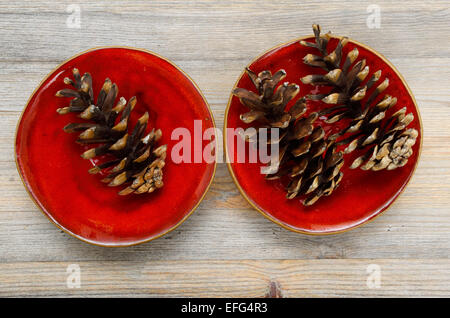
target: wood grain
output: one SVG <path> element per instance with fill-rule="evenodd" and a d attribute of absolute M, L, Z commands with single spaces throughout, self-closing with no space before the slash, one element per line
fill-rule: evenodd
<path fill-rule="evenodd" d="M 450 260 L 428 261 L 411 259 L 397 260 L 378 259 L 376 263 L 380 270 L 379 288 L 372 284 L 367 284 L 367 265 L 374 264 L 373 260 L 363 259 L 353 260 L 267 260 L 263 261 L 251 260 L 191 261 L 152 261 L 144 262 L 138 261 L 82 262 L 78 264 L 80 268 L 80 288 L 68 288 L 66 282 L 67 277 L 66 268 L 71 263 L 43 262 L 12 263 L 0 265 L 0 270 L 4 275 L 0 281 L 3 287 L 0 291 L 0 296 L 21 296 L 32 295 L 49 297 L 62 296 L 112 296 L 132 295 L 138 297 L 159 297 L 163 296 L 176 297 L 263 297 L 271 293 L 271 287 L 275 285 L 279 296 L 286 297 L 301 297 L 336 296 L 357 297 L 368 296 L 387 297 L 400 296 L 406 293 L 410 296 L 439 296 L 450 292 L 450 286 L 445 278 L 450 274 Z"/>
<path fill-rule="evenodd" d="M 450 46 L 446 44 L 450 33 L 450 7 L 448 1 L 409 1 L 405 4 L 388 1 L 376 1 L 381 10 L 381 29 L 370 29 L 366 26 L 367 4 L 362 1 L 120 1 L 108 2 L 77 1 L 81 9 L 81 29 L 66 28 L 67 1 L 0 2 L 1 55 L 0 60 L 0 119 L 2 127 L 0 131 L 0 296 L 265 296 L 272 282 L 278 283 L 284 296 L 450 296 L 450 161 L 450 67 Z M 91 47 L 106 45 L 128 45 L 152 50 L 174 61 L 198 83 L 209 102 L 218 127 L 222 129 L 224 113 L 230 91 L 241 71 L 253 58 L 275 45 L 311 33 L 310 26 L 314 21 L 338 34 L 345 34 L 376 49 L 387 57 L 405 77 L 419 103 L 424 129 L 424 140 L 421 161 L 408 188 L 385 214 L 369 224 L 344 234 L 322 237 L 310 237 L 289 232 L 268 221 L 251 208 L 239 194 L 224 164 L 219 164 L 215 181 L 198 210 L 177 230 L 155 241 L 131 248 L 109 249 L 87 245 L 59 231 L 37 209 L 24 189 L 14 163 L 14 133 L 19 116 L 31 93 L 43 77 L 65 59 Z M 82 271 L 82 287 L 77 291 L 66 287 L 66 265 L 78 263 Z M 366 268 L 372 262 L 382 267 L 382 284 L 380 289 L 368 289 Z"/>

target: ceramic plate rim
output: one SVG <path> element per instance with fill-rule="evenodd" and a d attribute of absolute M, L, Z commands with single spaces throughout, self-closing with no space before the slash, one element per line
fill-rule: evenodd
<path fill-rule="evenodd" d="M 95 51 L 105 49 L 125 49 L 143 52 L 159 58 L 170 64 L 177 70 L 187 78 L 201 96 L 205 104 L 212 121 L 212 127 L 216 130 L 215 120 L 209 104 L 203 93 L 195 81 L 177 65 L 169 59 L 154 52 L 146 49 L 127 46 L 97 46 L 83 51 L 64 60 L 51 70 L 40 82 L 31 94 L 22 110 L 16 126 L 14 140 L 14 156 L 16 168 L 27 193 L 38 208 L 55 226 L 69 235 L 89 244 L 104 247 L 125 247 L 138 245 L 155 240 L 173 231 L 188 219 L 198 207 L 205 197 L 213 182 L 216 173 L 217 165 L 217 161 L 214 161 L 213 171 L 208 184 L 199 200 L 185 216 L 177 223 L 165 231 L 156 235 L 136 241 L 121 243 L 106 243 L 88 239 L 77 234 L 69 230 L 62 225 L 58 223 L 36 197 L 29 184 L 23 175 L 19 162 L 17 150 L 17 139 L 19 128 L 22 122 L 23 116 L 28 107 L 30 102 L 45 82 L 61 67 L 68 62 L 84 54 Z M 217 139 L 215 143 L 217 146 Z"/>
<path fill-rule="evenodd" d="M 402 75 L 386 57 L 372 48 L 353 39 L 347 37 L 348 41 L 357 45 L 371 52 L 379 58 L 390 67 L 399 78 L 410 96 L 418 116 L 421 137 L 416 161 L 411 173 L 400 191 L 386 204 L 379 208 L 378 212 L 370 217 L 343 229 L 327 231 L 310 231 L 294 227 L 273 217 L 273 216 L 267 213 L 248 197 L 246 193 L 242 188 L 235 175 L 229 158 L 227 143 L 227 121 L 229 111 L 233 97 L 231 92 L 225 112 L 224 121 L 223 146 L 225 151 L 227 168 L 236 186 L 241 194 L 252 207 L 266 218 L 278 225 L 292 232 L 314 236 L 321 236 L 338 234 L 346 232 L 364 225 L 372 221 L 376 218 L 384 213 L 398 198 L 404 191 L 408 185 L 417 168 L 421 155 L 423 143 L 423 125 L 417 102 L 410 88 Z M 289 46 L 301 41 L 314 37 L 314 34 L 290 40 L 277 45 L 267 50 L 250 61 L 246 67 L 249 67 L 265 55 L 285 46 Z M 245 67 L 233 86 L 232 91 L 237 87 L 237 85 L 245 73 Z M 341 36 L 330 34 L 331 38 L 341 39 Z"/>

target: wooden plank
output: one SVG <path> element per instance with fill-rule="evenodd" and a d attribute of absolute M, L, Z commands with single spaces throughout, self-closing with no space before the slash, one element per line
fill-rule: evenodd
<path fill-rule="evenodd" d="M 396 66 L 406 79 L 418 102 L 424 118 L 432 121 L 430 127 L 431 131 L 438 131 L 434 125 L 441 114 L 434 112 L 441 112 L 448 115 L 448 104 L 450 100 L 450 92 L 446 89 L 450 84 L 450 69 L 442 66 L 449 64 L 450 57 L 429 59 L 407 58 L 396 57 L 390 60 Z M 225 108 L 231 90 L 244 67 L 252 60 L 252 55 L 245 59 L 218 61 L 208 61 L 201 64 L 197 61 L 174 61 L 195 80 L 205 95 L 214 113 L 217 126 L 222 127 Z M 3 92 L 0 107 L 0 111 L 21 111 L 35 88 L 46 75 L 62 61 L 53 62 L 0 62 L 0 88 Z M 447 125 L 442 128 L 448 128 L 449 122 L 445 121 L 440 124 Z M 440 133 L 447 133 L 447 129 L 442 129 Z M 434 77 L 439 75 L 439 81 Z M 64 58 L 70 58 L 69 54 Z"/>
<path fill-rule="evenodd" d="M 117 44 L 148 48 L 176 60 L 198 60 L 200 65 L 207 57 L 218 60 L 242 58 L 259 54 L 275 44 L 306 34 L 312 33 L 310 27 L 312 23 L 321 23 L 325 29 L 332 29 L 336 33 L 343 33 L 377 48 L 388 56 L 432 57 L 449 55 L 449 48 L 435 39 L 445 39 L 450 29 L 448 4 L 446 0 L 427 2 L 415 0 L 403 5 L 385 0 L 377 2 L 381 10 L 381 29 L 369 29 L 366 24 L 368 5 L 366 1 L 350 1 L 346 2 L 330 1 L 230 1 L 118 1 L 113 3 L 84 1 L 77 2 L 81 9 L 81 29 L 65 28 L 68 15 L 65 10 L 69 4 L 63 1 L 43 2 L 34 1 L 26 4 L 19 1 L 5 3 L 0 6 L 2 17 L 2 37 L 6 43 L 15 43 L 2 52 L 2 60 L 35 61 L 60 60 L 93 46 Z"/>
<path fill-rule="evenodd" d="M 67 288 L 67 280 L 69 275 L 66 271 L 70 263 L 52 262 L 41 263 L 37 262 L 0 264 L 0 296 L 38 296 L 43 297 L 66 296 L 100 296 L 105 297 L 125 295 L 139 297 L 156 297 L 160 296 L 179 297 L 191 296 L 210 297 L 263 297 L 274 294 L 273 287 L 276 286 L 276 293 L 284 297 L 359 297 L 368 296 L 389 297 L 402 296 L 413 297 L 450 296 L 450 260 L 423 260 L 407 259 L 403 260 L 358 259 L 356 260 L 272 260 L 260 261 L 250 260 L 228 261 L 170 261 L 84 262 L 77 263 L 80 270 L 80 288 Z M 375 275 L 370 264 L 375 264 L 375 270 L 379 269 L 379 276 L 375 276 L 367 283 L 370 274 Z M 377 277 L 381 278 L 377 286 Z"/>

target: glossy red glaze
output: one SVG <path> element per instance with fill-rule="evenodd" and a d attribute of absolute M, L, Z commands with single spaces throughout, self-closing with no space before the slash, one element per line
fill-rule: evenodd
<path fill-rule="evenodd" d="M 212 180 L 215 169 L 215 163 L 186 163 L 176 164 L 171 160 L 170 151 L 177 140 L 171 140 L 171 132 L 178 127 L 186 127 L 193 134 L 195 120 L 202 120 L 202 130 L 214 127 L 213 119 L 206 101 L 193 82 L 177 67 L 163 58 L 142 50 L 126 48 L 102 48 L 92 50 L 68 60 L 49 75 L 31 97 L 19 123 L 16 139 L 16 156 L 18 168 L 25 184 L 34 199 L 47 216 L 56 224 L 74 236 L 91 243 L 108 246 L 131 245 L 152 239 L 164 234 L 178 225 L 193 211 L 206 192 Z M 83 147 L 75 143 L 76 135 L 64 133 L 62 128 L 70 122 L 83 121 L 74 114 L 57 115 L 56 108 L 68 105 L 69 99 L 55 97 L 55 93 L 66 86 L 63 82 L 63 78 L 71 75 L 74 66 L 82 73 L 89 72 L 93 78 L 94 96 L 98 93 L 104 81 L 108 77 L 119 86 L 119 96 L 124 96 L 127 100 L 133 96 L 137 96 L 137 105 L 132 113 L 131 125 L 147 110 L 150 115 L 149 126 L 162 129 L 163 134 L 160 144 L 168 144 L 168 154 L 164 171 L 164 187 L 151 194 L 120 196 L 116 193 L 123 187 L 109 187 L 100 181 L 102 176 L 88 174 L 87 170 L 92 166 L 92 162 L 80 158 Z"/>
<path fill-rule="evenodd" d="M 357 226 L 373 218 L 387 208 L 401 192 L 411 177 L 417 162 L 422 139 L 420 118 L 413 98 L 402 79 L 379 54 L 350 40 L 343 51 L 347 52 L 358 46 L 359 57 L 365 58 L 372 72 L 382 69 L 382 76 L 379 83 L 388 77 L 391 83 L 382 95 L 387 94 L 397 97 L 398 101 L 392 112 L 406 106 L 408 111 L 414 114 L 415 120 L 408 126 L 419 130 L 419 136 L 413 148 L 414 154 L 405 166 L 396 170 L 375 172 L 349 169 L 348 167 L 361 152 L 356 152 L 345 156 L 344 175 L 341 185 L 331 196 L 322 198 L 312 206 L 306 207 L 301 204 L 302 197 L 287 201 L 283 181 L 266 181 L 260 173 L 261 164 L 237 163 L 235 157 L 229 167 L 238 185 L 251 204 L 271 220 L 291 230 L 309 234 L 328 234 L 340 232 Z M 326 88 L 302 84 L 299 78 L 321 71 L 303 64 L 302 57 L 308 53 L 318 54 L 314 49 L 301 46 L 297 40 L 271 50 L 260 57 L 249 66 L 256 73 L 266 69 L 275 72 L 282 68 L 288 73 L 284 81 L 300 84 L 300 97 Z M 226 128 L 246 127 L 250 126 L 243 123 L 238 116 L 249 110 L 242 105 L 237 97 L 232 97 L 226 117 Z M 254 87 L 247 75 L 243 74 L 235 86 L 255 91 Z M 338 131 L 340 127 L 323 123 L 322 118 L 318 121 L 323 125 L 328 135 Z M 227 156 L 232 146 L 236 150 L 236 144 L 232 142 L 232 136 L 225 135 Z M 319 109 L 324 106 L 322 103 L 308 102 L 308 113 Z M 334 38 L 330 44 L 333 48 L 338 41 Z M 252 147 L 246 151 L 255 151 Z M 312 41 L 312 37 L 306 40 Z"/>

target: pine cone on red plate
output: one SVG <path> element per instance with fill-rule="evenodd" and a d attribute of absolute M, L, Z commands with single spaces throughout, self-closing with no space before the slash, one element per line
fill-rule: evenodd
<path fill-rule="evenodd" d="M 307 96 L 311 100 L 319 100 L 328 105 L 334 105 L 321 110 L 319 115 L 325 115 L 329 118 L 325 122 L 332 124 L 344 119 L 350 119 L 349 124 L 337 134 L 330 136 L 331 140 L 336 140 L 336 145 L 348 145 L 343 152 L 348 154 L 356 149 L 362 149 L 365 153 L 354 161 L 350 167 L 355 168 L 378 170 L 386 169 L 391 170 L 405 165 L 413 152 L 412 148 L 418 135 L 417 130 L 406 128 L 415 119 L 412 113 L 406 114 L 406 107 L 395 112 L 389 111 L 397 102 L 397 98 L 387 95 L 383 96 L 380 100 L 376 98 L 389 86 L 389 78 L 385 79 L 379 83 L 382 76 L 380 69 L 369 76 L 370 71 L 365 59 L 358 59 L 359 53 L 357 47 L 345 55 L 343 49 L 349 40 L 345 37 L 340 38 L 338 43 L 334 50 L 329 48 L 330 34 L 321 35 L 319 25 L 312 25 L 315 36 L 315 42 L 301 41 L 302 46 L 311 47 L 317 49 L 319 55 L 307 54 L 303 59 L 305 64 L 324 70 L 318 74 L 308 75 L 300 80 L 305 84 L 331 86 L 331 91 L 326 94 L 318 94 Z"/>
<path fill-rule="evenodd" d="M 305 117 L 306 103 L 304 98 L 299 99 L 287 110 L 288 103 L 295 98 L 299 91 L 299 86 L 291 83 L 278 84 L 286 75 L 285 70 L 280 70 L 273 74 L 267 70 L 261 72 L 257 75 L 247 67 L 246 71 L 256 88 L 256 93 L 242 88 L 236 88 L 232 93 L 239 98 L 242 104 L 249 108 L 249 111 L 241 115 L 241 120 L 247 124 L 258 122 L 256 135 L 249 138 L 256 143 L 262 128 L 279 128 L 279 148 L 278 167 L 265 177 L 271 180 L 287 176 L 290 180 L 287 190 L 287 198 L 292 199 L 300 195 L 305 195 L 303 205 L 312 205 L 322 196 L 331 194 L 339 185 L 343 175 L 340 170 L 344 162 L 342 152 L 336 151 L 336 146 L 333 141 L 326 140 L 324 129 L 315 123 L 319 113 L 314 112 Z"/>
<path fill-rule="evenodd" d="M 64 132 L 79 132 L 78 143 L 85 145 L 97 145 L 83 153 L 81 158 L 88 159 L 103 155 L 112 155 L 115 159 L 103 163 L 90 169 L 88 173 L 95 174 L 105 169 L 112 168 L 105 171 L 107 175 L 102 181 L 111 186 L 117 186 L 128 183 L 130 184 L 118 194 L 123 195 L 134 193 L 140 194 L 153 191 L 163 186 L 163 174 L 162 169 L 165 164 L 167 145 L 157 147 L 157 143 L 162 134 L 161 130 L 152 129 L 150 133 L 146 133 L 149 116 L 147 112 L 139 118 L 135 126 L 129 129 L 129 121 L 130 115 L 136 104 L 137 100 L 134 96 L 127 102 L 122 96 L 114 106 L 118 93 L 117 85 L 106 79 L 95 101 L 92 86 L 92 79 L 90 73 L 85 73 L 82 77 L 77 69 L 73 69 L 74 80 L 68 78 L 64 79 L 65 84 L 71 85 L 74 89 L 63 89 L 57 92 L 55 96 L 72 98 L 68 106 L 57 109 L 58 114 L 78 113 L 79 117 L 89 122 L 71 123 L 64 127 Z"/>

